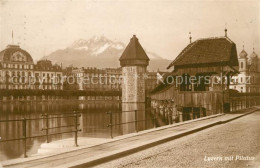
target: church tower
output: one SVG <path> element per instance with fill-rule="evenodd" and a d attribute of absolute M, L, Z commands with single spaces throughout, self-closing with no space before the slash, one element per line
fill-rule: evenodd
<path fill-rule="evenodd" d="M 137 37 L 134 34 L 132 38 L 131 38 L 129 43 L 119 59 L 122 70 L 123 83 L 122 86 L 122 102 L 125 103 L 144 103 L 145 101 L 145 80 L 146 70 L 149 63 L 149 58 L 140 44 Z"/>
<path fill-rule="evenodd" d="M 244 46 L 243 44 L 243 49 L 239 55 L 239 60 L 238 58 L 239 64 L 239 71 L 237 85 L 238 86 L 237 90 L 240 92 L 248 92 L 248 88 L 249 89 L 247 85 L 246 84 L 247 80 L 248 68 L 248 60 L 247 55 L 248 55 L 246 51 L 244 50 Z"/>
<path fill-rule="evenodd" d="M 254 49 L 253 47 L 253 52 L 250 56 L 250 65 L 249 72 L 251 84 L 250 82 L 250 88 L 251 92 L 260 92 L 260 74 L 258 67 L 259 69 L 258 61 L 258 57 L 254 50 Z"/>
<path fill-rule="evenodd" d="M 250 66 L 251 64 L 250 69 L 251 71 L 256 72 L 258 71 L 258 55 L 254 52 L 254 48 L 253 47 L 253 52 L 250 56 Z"/>
<path fill-rule="evenodd" d="M 245 52 L 244 47 L 243 45 L 243 49 L 239 55 L 239 72 L 246 72 L 247 71 L 247 67 L 248 65 L 247 64 L 248 60 L 247 55 L 248 55 L 246 51 Z"/>

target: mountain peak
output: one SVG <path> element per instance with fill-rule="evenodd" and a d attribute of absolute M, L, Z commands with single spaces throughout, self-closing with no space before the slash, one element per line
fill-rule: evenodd
<path fill-rule="evenodd" d="M 110 40 L 106 37 L 104 35 L 98 36 L 94 35 L 96 36 L 94 36 L 89 40 L 94 42 L 105 41 L 112 41 Z"/>
<path fill-rule="evenodd" d="M 82 39 L 77 40 L 72 43 L 68 48 L 70 49 L 79 50 L 83 50 L 88 51 L 92 53 L 92 55 L 97 55 L 101 54 L 107 50 L 117 50 L 121 51 L 126 46 L 121 42 L 116 42 L 109 39 L 103 35 L 99 36 L 94 36 L 88 40 Z"/>
<path fill-rule="evenodd" d="M 72 48 L 77 49 L 83 47 L 87 45 L 88 41 L 84 39 L 79 39 L 75 41 L 67 48 Z"/>

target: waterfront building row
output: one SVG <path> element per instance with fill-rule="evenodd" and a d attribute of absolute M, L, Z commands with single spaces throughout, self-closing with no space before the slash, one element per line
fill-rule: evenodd
<path fill-rule="evenodd" d="M 40 60 L 35 63 L 31 55 L 27 51 L 23 49 L 18 45 L 8 45 L 5 49 L 0 52 L 0 89 L 7 90 L 14 90 L 12 89 L 21 90 L 31 89 L 36 90 L 90 90 L 117 91 L 121 91 L 122 87 L 122 68 L 105 68 L 105 69 L 77 67 L 70 67 L 62 68 L 62 65 L 54 64 L 49 60 Z M 146 90 L 149 92 L 157 86 L 157 82 L 156 72 L 147 72 L 146 79 Z"/>

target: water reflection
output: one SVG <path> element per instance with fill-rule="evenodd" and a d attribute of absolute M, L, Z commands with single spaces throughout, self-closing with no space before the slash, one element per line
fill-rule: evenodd
<path fill-rule="evenodd" d="M 143 130 L 145 129 L 145 122 L 141 122 L 146 120 L 145 111 L 145 103 L 122 103 L 122 124 L 123 122 L 122 129 L 122 133 L 125 134 L 126 134 Z M 125 124 L 128 123 L 130 124 Z"/>
<path fill-rule="evenodd" d="M 41 129 L 46 128 L 46 119 L 42 119 L 40 115 L 46 113 L 50 115 L 57 113 L 66 113 L 76 111 L 80 111 L 82 114 L 79 119 L 80 127 L 82 130 L 79 134 L 79 136 L 87 137 L 110 138 L 110 129 L 108 125 L 110 121 L 110 117 L 106 112 L 113 111 L 112 120 L 114 125 L 112 128 L 113 137 L 142 130 L 153 128 L 153 120 L 154 114 L 150 112 L 150 108 L 146 107 L 144 103 L 132 103 L 128 104 L 124 103 L 122 104 L 117 101 L 73 101 L 42 102 L 0 102 L 0 120 L 11 120 L 25 118 L 29 119 L 40 118 L 40 120 L 35 120 L 27 121 L 27 136 L 45 135 L 45 131 Z M 18 141 L 4 142 L 0 143 L 0 160 L 5 160 L 19 157 L 23 157 L 23 140 Z M 0 122 L 0 135 L 1 139 L 9 139 L 20 138 L 23 136 L 22 131 L 22 122 L 18 121 L 19 122 Z M 40 145 L 46 141 L 46 137 L 39 138 L 27 139 L 27 151 L 28 155 L 36 153 Z M 56 127 L 75 124 L 73 118 L 57 118 L 49 120 L 49 127 Z M 72 132 L 67 134 L 51 136 L 48 138 L 52 141 L 66 138 L 73 137 Z M 68 131 L 74 129 L 72 126 L 67 128 L 50 129 L 50 133 Z M 138 110 L 137 113 L 131 112 L 121 112 L 124 111 L 131 111 L 134 110 Z M 128 124 L 120 124 L 120 123 L 132 122 Z M 137 124 L 132 121 L 138 120 Z"/>

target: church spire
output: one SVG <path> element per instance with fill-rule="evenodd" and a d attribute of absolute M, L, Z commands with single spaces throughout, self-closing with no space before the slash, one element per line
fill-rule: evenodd
<path fill-rule="evenodd" d="M 225 28 L 225 37 L 227 37 L 227 28 Z"/>
<path fill-rule="evenodd" d="M 244 40 L 243 42 L 243 47 L 242 45 L 243 48 L 240 54 L 239 55 L 240 58 L 247 58 L 247 54 L 248 55 L 244 49 Z"/>
<path fill-rule="evenodd" d="M 12 29 L 12 44 L 14 44 L 14 40 L 13 31 Z"/>
<path fill-rule="evenodd" d="M 191 44 L 192 42 L 191 31 L 190 33 L 189 31 L 190 38 L 189 36 L 190 42 Z"/>

